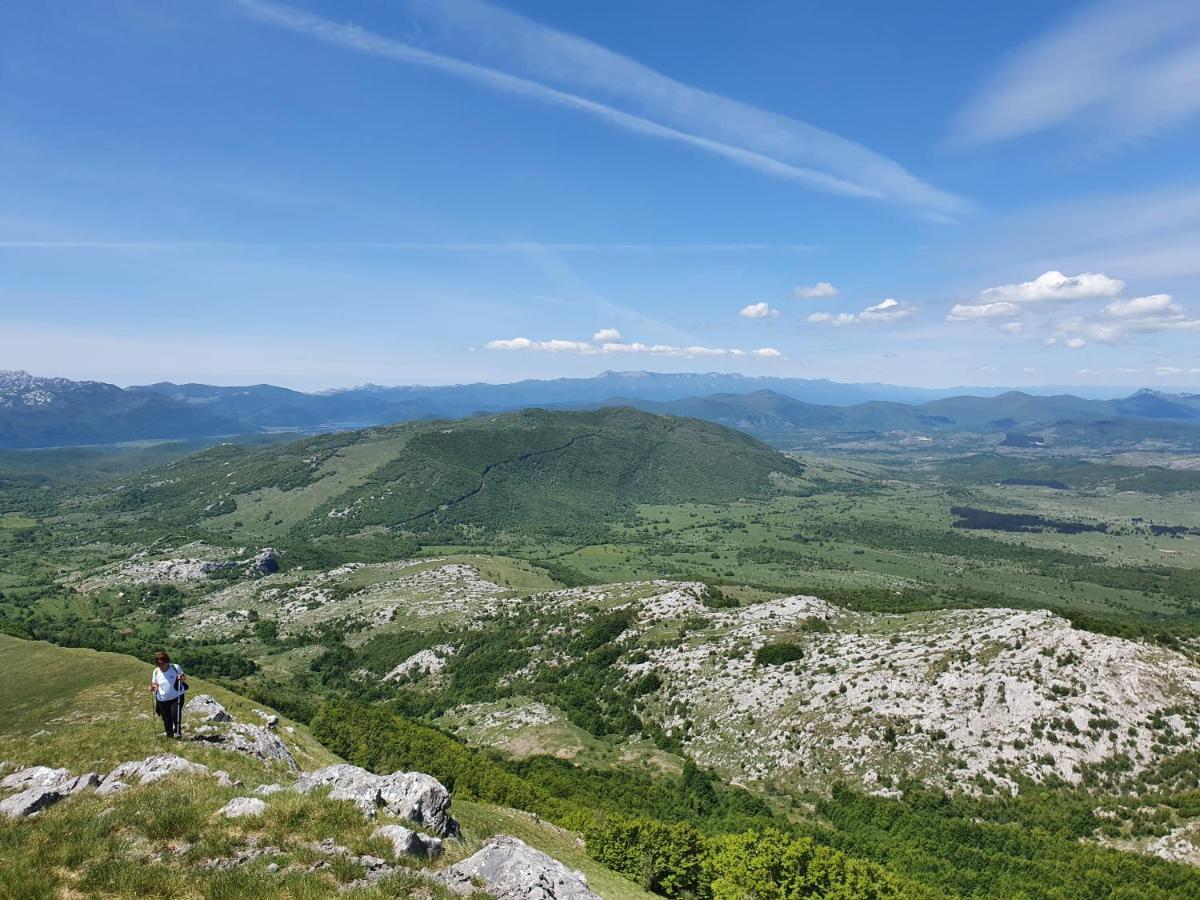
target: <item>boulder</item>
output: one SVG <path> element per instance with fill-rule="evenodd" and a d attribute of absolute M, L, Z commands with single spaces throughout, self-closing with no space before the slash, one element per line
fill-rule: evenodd
<path fill-rule="evenodd" d="M 478 852 L 445 870 L 441 878 L 452 893 L 466 895 L 474 893 L 476 881 L 497 900 L 599 900 L 599 896 L 588 888 L 585 876 L 511 836 L 500 835 L 489 840 Z"/>
<path fill-rule="evenodd" d="M 305 793 L 325 787 L 330 787 L 329 798 L 337 800 L 350 800 L 368 817 L 373 816 L 381 802 L 379 782 L 382 778 L 359 767 L 347 764 L 337 764 L 303 774 L 293 786 L 296 791 Z"/>
<path fill-rule="evenodd" d="M 0 814 L 11 819 L 24 818 L 35 814 L 41 810 L 50 806 L 62 799 L 64 794 L 55 788 L 35 786 L 21 791 L 0 802 Z"/>
<path fill-rule="evenodd" d="M 191 762 L 181 757 L 170 754 L 161 754 L 139 761 L 131 761 L 120 764 L 105 778 L 101 789 L 110 781 L 134 781 L 143 785 L 152 783 L 177 773 L 204 773 L 208 771 L 205 765 Z"/>
<path fill-rule="evenodd" d="M 267 804 L 261 799 L 253 797 L 238 797 L 231 800 L 219 810 L 219 814 L 227 818 L 236 818 L 258 816 L 265 812 Z"/>
<path fill-rule="evenodd" d="M 211 724 L 201 726 L 192 733 L 191 740 L 220 745 L 224 748 L 251 756 L 266 762 L 283 761 L 290 770 L 297 771 L 299 767 L 286 745 L 278 735 L 264 727 L 240 723 L 232 723 L 219 728 Z"/>
<path fill-rule="evenodd" d="M 72 780 L 71 773 L 65 768 L 52 768 L 45 766 L 35 766 L 14 772 L 0 780 L 0 788 L 9 791 L 23 791 L 29 788 L 38 787 L 53 787 Z"/>
<path fill-rule="evenodd" d="M 442 843 L 440 839 L 422 834 L 399 825 L 394 824 L 377 827 L 372 834 L 372 838 L 384 839 L 392 844 L 394 856 L 398 858 L 407 855 L 419 857 L 431 857 L 439 855 L 442 851 Z"/>
<path fill-rule="evenodd" d="M 458 828 L 457 823 L 449 816 L 450 794 L 440 782 L 426 774 L 397 772 L 387 776 L 380 776 L 354 765 L 338 764 L 303 774 L 293 788 L 298 791 L 305 792 L 328 786 L 330 799 L 341 799 L 353 801 L 367 817 L 374 816 L 381 805 L 388 813 L 408 819 L 440 834 L 456 834 Z"/>
<path fill-rule="evenodd" d="M 398 772 L 382 778 L 380 785 L 380 799 L 390 814 L 418 823 L 439 834 L 457 834 L 457 824 L 449 815 L 451 801 L 450 794 L 444 786 L 430 775 L 416 772 L 402 773 Z"/>
<path fill-rule="evenodd" d="M 224 707 L 209 694 L 199 694 L 187 700 L 184 709 L 185 715 L 196 717 L 203 722 L 232 722 L 233 718 Z"/>
<path fill-rule="evenodd" d="M 255 793 L 260 796 L 269 796 L 276 793 L 282 792 L 285 789 L 280 785 L 276 783 L 272 783 L 270 784 L 264 784 L 255 789 Z"/>

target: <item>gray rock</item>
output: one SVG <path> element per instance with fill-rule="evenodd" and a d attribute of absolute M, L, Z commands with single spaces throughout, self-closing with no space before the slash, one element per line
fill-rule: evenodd
<path fill-rule="evenodd" d="M 0 814 L 11 819 L 24 818 L 33 815 L 57 802 L 63 798 L 64 794 L 55 788 L 35 786 L 21 791 L 0 802 Z"/>
<path fill-rule="evenodd" d="M 269 796 L 283 791 L 285 789 L 282 786 L 276 783 L 269 784 L 264 784 L 255 789 L 255 793 L 260 796 Z"/>
<path fill-rule="evenodd" d="M 227 749 L 254 757 L 265 762 L 280 761 L 286 764 L 289 769 L 297 771 L 299 767 L 286 745 L 278 735 L 264 727 L 240 723 L 233 723 L 219 727 L 212 724 L 202 725 L 192 733 L 191 740 L 215 744 Z"/>
<path fill-rule="evenodd" d="M 96 773 L 90 772 L 71 779 L 64 783 L 60 788 L 66 795 L 73 795 L 85 790 L 97 788 L 101 785 L 103 779 Z"/>
<path fill-rule="evenodd" d="M 161 754 L 139 761 L 131 761 L 120 764 L 105 778 L 101 788 L 110 781 L 135 781 L 139 784 L 149 784 L 178 773 L 206 773 L 209 769 L 204 765 L 191 762 L 181 757 L 170 754 Z"/>
<path fill-rule="evenodd" d="M 382 779 L 362 768 L 347 764 L 338 764 L 303 774 L 293 787 L 297 792 L 306 793 L 325 787 L 330 787 L 329 798 L 337 800 L 349 800 L 359 807 L 365 816 L 374 816 L 377 808 L 381 804 L 379 783 Z"/>
<path fill-rule="evenodd" d="M 263 815 L 268 805 L 261 799 L 252 797 L 238 797 L 231 800 L 219 810 L 219 814 L 227 818 L 238 818 Z"/>
<path fill-rule="evenodd" d="M 211 773 L 220 787 L 232 787 L 236 785 L 229 773 L 223 770 L 217 770 Z"/>
<path fill-rule="evenodd" d="M 113 779 L 111 776 L 104 779 L 100 785 L 96 790 L 97 796 L 107 797 L 118 793 L 128 788 L 129 784 L 118 779 Z"/>
<path fill-rule="evenodd" d="M 295 790 L 306 792 L 327 786 L 331 788 L 329 798 L 350 800 L 358 806 L 365 816 L 374 816 L 379 807 L 383 805 L 388 813 L 408 819 L 440 834 L 456 834 L 458 825 L 449 815 L 451 799 L 448 790 L 436 780 L 427 774 L 398 772 L 387 776 L 379 776 L 357 766 L 339 764 L 302 775 L 295 785 Z"/>
<path fill-rule="evenodd" d="M 392 844 L 394 856 L 398 858 L 407 855 L 419 857 L 431 857 L 439 855 L 442 851 L 442 843 L 440 839 L 422 834 L 399 825 L 391 824 L 376 828 L 372 834 L 372 838 L 380 838 L 388 841 Z"/>
<path fill-rule="evenodd" d="M 498 900 L 600 900 L 599 896 L 588 888 L 585 876 L 513 837 L 501 835 L 491 839 L 475 854 L 447 869 L 441 878 L 451 892 L 465 895 L 475 891 L 473 879 L 479 879 L 486 891 Z"/>
<path fill-rule="evenodd" d="M 71 772 L 64 768 L 52 768 L 45 766 L 34 766 L 10 774 L 0 781 L 0 788 L 10 791 L 22 791 L 35 787 L 53 787 L 72 780 Z"/>
<path fill-rule="evenodd" d="M 184 714 L 196 718 L 203 722 L 232 722 L 233 718 L 222 704 L 215 700 L 210 694 L 200 694 L 188 699 L 184 708 Z"/>

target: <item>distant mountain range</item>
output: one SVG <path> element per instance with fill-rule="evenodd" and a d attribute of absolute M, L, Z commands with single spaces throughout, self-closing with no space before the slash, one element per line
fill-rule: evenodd
<path fill-rule="evenodd" d="M 516 383 L 386 387 L 372 385 L 310 394 L 267 384 L 235 387 L 165 383 L 123 388 L 100 382 L 37 377 L 12 371 L 0 373 L 0 447 L 17 448 L 110 443 L 148 439 L 188 439 L 282 430 L 327 431 L 430 418 L 453 418 L 532 407 L 583 409 L 604 406 L 629 406 L 648 411 L 706 419 L 779 442 L 805 433 L 974 432 L 1023 434 L 1053 428 L 1086 441 L 1089 430 L 1110 436 L 1117 431 L 1137 439 L 1170 436 L 1182 427 L 1200 425 L 1200 395 L 1141 391 L 1120 399 L 1092 399 L 1069 394 L 1042 395 L 982 388 L 970 396 L 942 390 L 714 373 L 605 372 L 595 377 L 521 381 Z"/>

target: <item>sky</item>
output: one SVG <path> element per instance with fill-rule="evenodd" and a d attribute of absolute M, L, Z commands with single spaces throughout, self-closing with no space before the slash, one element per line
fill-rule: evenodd
<path fill-rule="evenodd" d="M 917 385 L 1122 385 L 1176 390 L 1200 386 L 1200 5 L 1193 0 L 1015 1 L 1003 4 L 669 0 L 606 1 L 360 0 L 354 4 L 264 0 L 80 0 L 67 4 L 18 0 L 0 5 L 0 368 L 126 384 L 171 380 L 229 384 L 270 382 L 309 390 L 357 384 L 496 382 L 626 370 L 713 371 Z"/>

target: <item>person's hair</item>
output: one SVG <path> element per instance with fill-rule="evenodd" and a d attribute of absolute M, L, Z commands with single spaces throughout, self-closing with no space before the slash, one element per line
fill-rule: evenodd
<path fill-rule="evenodd" d="M 156 664 L 162 662 L 171 663 L 171 658 L 167 652 L 160 650 L 155 653 L 154 657 Z"/>

